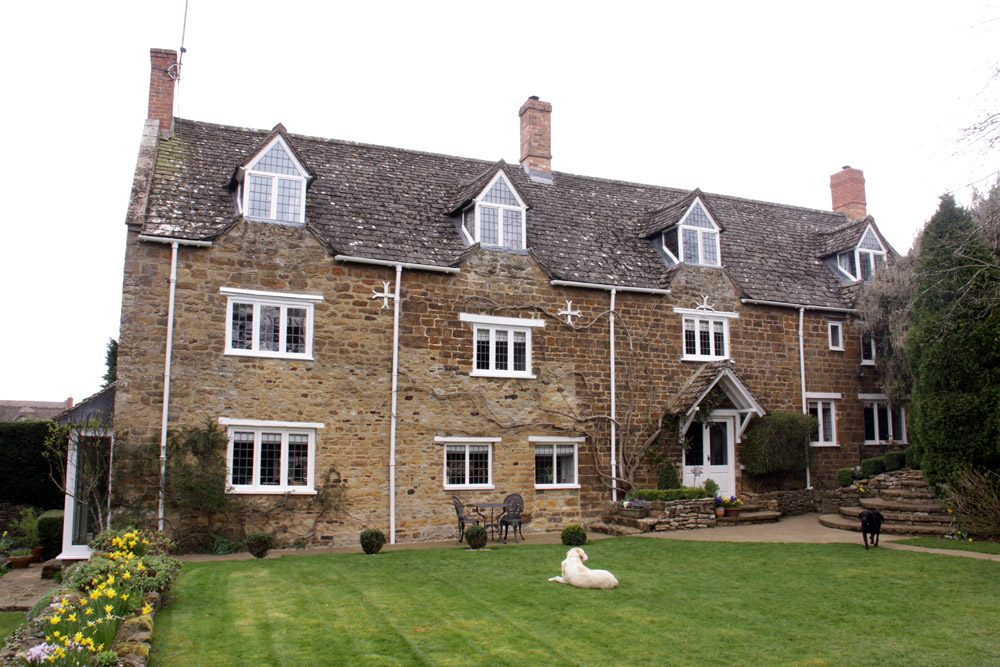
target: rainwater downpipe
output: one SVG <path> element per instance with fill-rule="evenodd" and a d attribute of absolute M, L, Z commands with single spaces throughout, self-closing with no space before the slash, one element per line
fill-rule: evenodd
<path fill-rule="evenodd" d="M 393 346 L 391 388 L 390 452 L 389 459 L 390 540 L 390 544 L 396 544 L 396 438 L 397 416 L 398 381 L 399 334 L 402 264 L 396 264 L 395 269 L 394 307 L 393 326 Z"/>
<path fill-rule="evenodd" d="M 179 244 L 200 247 L 210 247 L 213 243 L 205 241 L 194 241 L 141 235 L 137 238 L 141 241 L 160 243 L 169 243 L 171 247 L 171 267 L 168 281 L 169 285 L 167 332 L 165 351 L 164 374 L 164 383 L 162 405 L 160 445 L 160 477 L 158 495 L 157 526 L 158 531 L 163 531 L 165 526 L 165 498 L 168 416 L 169 407 L 173 329 L 175 304 L 177 272 L 177 261 Z"/>
<path fill-rule="evenodd" d="M 617 458 L 616 435 L 616 360 L 615 337 L 615 314 L 616 288 L 611 288 L 610 293 L 609 337 L 610 343 L 610 442 L 611 460 L 612 494 L 612 501 L 617 503 Z"/>
<path fill-rule="evenodd" d="M 799 323 L 798 332 L 800 367 L 800 377 L 802 404 L 802 410 L 803 414 L 808 414 L 808 405 L 806 395 L 806 380 L 804 350 L 804 317 L 805 307 L 799 307 Z M 811 452 L 807 449 L 806 484 L 808 490 L 812 488 L 811 482 L 809 460 L 808 456 Z M 811 447 L 807 442 L 806 447 Z"/>

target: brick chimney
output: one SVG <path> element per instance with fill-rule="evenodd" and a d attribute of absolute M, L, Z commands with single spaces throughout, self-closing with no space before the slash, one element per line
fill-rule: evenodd
<path fill-rule="evenodd" d="M 867 216 L 866 202 L 865 181 L 862 170 L 856 169 L 845 165 L 842 170 L 830 176 L 830 184 L 832 199 L 832 207 L 835 212 L 845 213 L 853 220 L 863 219 Z"/>
<path fill-rule="evenodd" d="M 538 172 L 545 176 L 551 175 L 551 116 L 552 104 L 542 101 L 536 96 L 531 96 L 522 106 L 519 111 L 520 123 L 520 163 L 529 173 Z"/>
<path fill-rule="evenodd" d="M 175 83 L 178 73 L 177 66 L 177 52 L 172 50 L 158 49 L 150 49 L 151 68 L 147 119 L 159 120 L 160 132 L 173 130 L 173 114 Z"/>

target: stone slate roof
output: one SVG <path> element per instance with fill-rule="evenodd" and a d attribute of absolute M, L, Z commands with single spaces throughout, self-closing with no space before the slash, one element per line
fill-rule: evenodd
<path fill-rule="evenodd" d="M 733 375 L 745 391 L 755 402 L 760 403 L 750 390 L 746 383 L 738 374 L 735 363 L 731 360 L 718 360 L 720 361 L 705 362 L 695 369 L 681 388 L 673 395 L 668 403 L 665 411 L 669 414 L 685 414 L 698 404 L 699 398 L 715 385 L 727 370 Z"/>
<path fill-rule="evenodd" d="M 647 236 L 697 193 L 721 226 L 722 262 L 748 299 L 850 309 L 857 290 L 846 289 L 820 258 L 860 223 L 849 223 L 843 214 L 718 195 L 554 172 L 552 184 L 533 182 L 518 165 L 281 133 L 315 177 L 307 189 L 306 226 L 335 254 L 439 266 L 457 266 L 469 251 L 451 215 L 501 168 L 527 204 L 527 245 L 553 279 L 629 287 L 668 288 L 673 275 Z M 145 216 L 139 218 L 145 235 L 208 241 L 223 234 L 239 220 L 230 180 L 236 168 L 245 163 L 274 131 L 247 129 L 176 119 L 173 135 L 159 143 Z"/>

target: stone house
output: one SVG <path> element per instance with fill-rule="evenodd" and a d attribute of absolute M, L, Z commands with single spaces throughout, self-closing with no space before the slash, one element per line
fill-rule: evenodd
<path fill-rule="evenodd" d="M 551 105 L 532 96 L 520 108 L 520 164 L 507 164 L 296 135 L 277 125 L 268 132 L 173 118 L 175 52 L 153 49 L 149 105 L 129 208 L 115 415 L 117 437 L 162 441 L 167 430 L 211 421 L 226 430 L 229 492 L 289 500 L 273 525 L 281 537 L 328 544 L 354 543 L 361 527 L 380 527 L 394 542 L 454 537 L 456 519 L 450 498 L 497 502 L 510 492 L 524 495 L 530 531 L 551 530 L 596 516 L 631 483 L 654 486 L 658 459 L 671 459 L 688 485 L 711 478 L 733 494 L 753 484 L 739 466 L 741 437 L 752 418 L 774 410 L 811 412 L 820 419 L 807 484 L 832 486 L 836 468 L 857 464 L 869 446 L 906 439 L 904 410 L 878 395 L 871 367 L 876 350 L 854 330 L 855 302 L 864 283 L 894 252 L 866 211 L 863 173 L 847 167 L 830 177 L 834 211 L 821 211 L 707 193 L 580 176 L 551 170 Z M 317 510 L 311 499 L 333 484 L 343 489 L 347 507 L 331 516 Z M 645 440 L 659 430 L 651 451 Z"/>

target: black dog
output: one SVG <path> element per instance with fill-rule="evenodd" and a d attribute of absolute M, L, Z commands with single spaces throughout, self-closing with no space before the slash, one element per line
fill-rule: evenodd
<path fill-rule="evenodd" d="M 879 537 L 882 523 L 884 519 L 883 515 L 877 510 L 865 510 L 860 513 L 859 516 L 865 549 L 869 549 L 869 543 L 873 546 L 878 547 Z"/>

